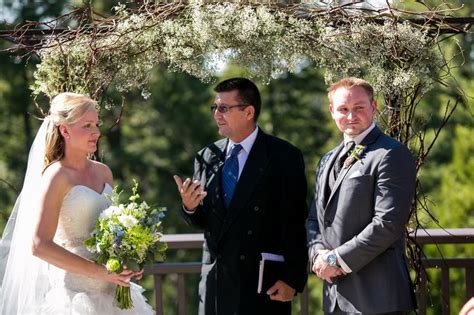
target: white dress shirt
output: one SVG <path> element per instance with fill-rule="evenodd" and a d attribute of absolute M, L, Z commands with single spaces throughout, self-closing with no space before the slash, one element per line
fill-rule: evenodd
<path fill-rule="evenodd" d="M 239 166 L 238 179 L 239 179 L 246 162 L 248 158 L 248 156 L 255 141 L 258 133 L 259 127 L 258 129 L 258 125 L 253 132 L 247 137 L 242 141 L 239 143 L 242 147 L 242 150 L 238 153 L 237 157 L 238 157 Z M 230 157 L 232 149 L 237 143 L 235 143 L 231 140 L 229 139 L 226 150 L 226 156 L 225 160 L 226 160 Z"/>

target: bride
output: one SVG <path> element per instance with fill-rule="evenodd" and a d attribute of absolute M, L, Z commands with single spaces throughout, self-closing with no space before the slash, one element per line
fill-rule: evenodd
<path fill-rule="evenodd" d="M 96 102 L 83 95 L 71 93 L 62 93 L 52 100 L 49 116 L 44 119 L 30 151 L 27 170 L 22 191 L 15 204 L 14 209 L 4 231 L 0 248 L 0 314 L 152 314 L 153 310 L 141 294 L 142 288 L 130 282 L 131 277 L 140 279 L 142 275 L 125 269 L 122 273 L 108 273 L 104 266 L 93 262 L 83 243 L 93 229 L 99 213 L 110 204 L 105 195 L 112 193 L 112 173 L 106 165 L 89 159 L 90 155 L 96 151 L 100 132 L 98 126 L 99 121 Z M 113 305 L 115 285 L 131 286 L 134 306 L 131 310 L 121 310 Z"/>

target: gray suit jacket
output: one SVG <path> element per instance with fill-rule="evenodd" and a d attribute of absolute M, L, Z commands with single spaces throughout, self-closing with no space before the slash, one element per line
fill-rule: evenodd
<path fill-rule="evenodd" d="M 351 165 L 342 169 L 330 193 L 328 185 L 329 171 L 342 148 L 342 144 L 323 156 L 318 164 L 315 195 L 307 222 L 308 239 L 310 262 L 314 258 L 318 249 L 336 249 L 345 263 L 351 268 L 352 272 L 347 275 L 335 278 L 332 285 L 324 281 L 323 306 L 325 312 L 333 312 L 337 302 L 341 310 L 348 312 L 377 313 L 412 310 L 415 305 L 413 290 L 409 276 L 405 251 L 405 227 L 414 195 L 416 178 L 415 163 L 411 153 L 404 145 L 384 134 L 376 126 L 365 138 L 361 144 L 367 147 L 361 158 Z"/>

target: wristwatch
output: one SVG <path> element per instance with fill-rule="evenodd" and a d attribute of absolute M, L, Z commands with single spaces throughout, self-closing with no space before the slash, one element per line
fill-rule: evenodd
<path fill-rule="evenodd" d="M 334 252 L 330 252 L 326 257 L 326 261 L 328 264 L 329 265 L 333 267 L 337 267 L 338 269 L 339 265 L 337 263 L 337 257 Z"/>

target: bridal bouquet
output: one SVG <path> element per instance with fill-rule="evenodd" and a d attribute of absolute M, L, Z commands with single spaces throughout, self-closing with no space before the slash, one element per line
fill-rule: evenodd
<path fill-rule="evenodd" d="M 135 272 L 140 271 L 146 263 L 151 263 L 164 260 L 167 244 L 160 241 L 162 236 L 162 220 L 165 216 L 166 208 L 150 207 L 145 201 L 141 201 L 138 192 L 138 184 L 134 179 L 134 186 L 128 203 L 119 203 L 120 193 L 116 185 L 110 198 L 111 205 L 100 214 L 90 238 L 85 241 L 86 248 L 95 255 L 94 259 L 97 263 L 104 264 L 109 272 L 121 273 L 125 267 Z M 121 309 L 129 309 L 133 307 L 131 298 L 130 287 L 125 287 L 118 285 L 116 289 L 114 304 Z"/>

